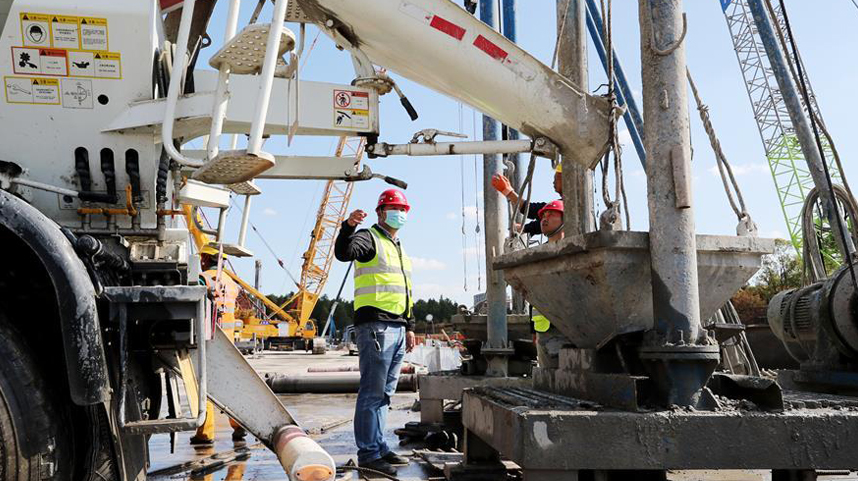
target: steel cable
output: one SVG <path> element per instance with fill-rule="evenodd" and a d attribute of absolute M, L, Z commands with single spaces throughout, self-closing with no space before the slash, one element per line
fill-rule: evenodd
<path fill-rule="evenodd" d="M 844 260 L 848 266 L 853 285 L 858 288 L 854 266 L 852 262 L 852 252 L 849 247 L 854 245 L 851 240 L 847 238 L 847 232 L 840 214 L 835 191 L 828 166 L 823 156 L 822 165 L 830 197 L 835 220 L 837 225 L 836 229 L 842 243 Z M 785 5 L 783 0 L 779 0 L 781 11 L 783 15 L 785 28 L 791 45 L 796 66 L 801 93 L 808 110 L 811 106 L 808 87 L 805 79 L 802 65 L 798 53 Z M 815 116 L 810 114 L 810 121 L 816 143 L 821 158 L 824 152 Z M 854 202 L 854 198 L 849 200 Z"/>

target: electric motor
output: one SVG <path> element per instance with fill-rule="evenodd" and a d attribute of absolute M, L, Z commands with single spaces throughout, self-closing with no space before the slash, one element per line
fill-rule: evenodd
<path fill-rule="evenodd" d="M 821 340 L 831 343 L 841 355 L 853 359 L 858 359 L 858 317 L 856 307 L 858 291 L 853 283 L 848 266 L 835 272 L 829 279 L 801 288 L 780 292 L 771 301 L 768 308 L 768 321 L 773 332 L 784 344 L 788 352 L 798 361 L 805 361 L 811 358 Z"/>

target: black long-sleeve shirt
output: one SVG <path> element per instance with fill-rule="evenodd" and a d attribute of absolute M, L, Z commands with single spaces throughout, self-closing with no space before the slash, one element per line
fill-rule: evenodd
<path fill-rule="evenodd" d="M 548 204 L 544 202 L 531 202 L 527 211 L 527 219 L 535 219 L 523 226 L 523 232 L 532 236 L 542 235 L 540 221 L 538 215 L 539 210 Z M 527 207 L 523 201 L 520 207 L 520 213 L 525 214 L 525 208 Z"/>
<path fill-rule="evenodd" d="M 342 225 L 335 243 L 335 256 L 339 261 L 346 262 L 358 261 L 363 262 L 370 262 L 376 256 L 376 249 L 372 234 L 366 229 L 357 230 L 345 221 Z M 413 331 L 414 327 L 413 315 L 408 317 L 407 306 L 405 312 L 398 314 L 393 314 L 371 306 L 363 306 L 355 311 L 354 325 L 378 321 L 405 325 L 407 331 Z M 384 229 L 379 228 L 383 235 L 388 235 Z M 390 238 L 394 243 L 399 244 L 399 240 Z"/>

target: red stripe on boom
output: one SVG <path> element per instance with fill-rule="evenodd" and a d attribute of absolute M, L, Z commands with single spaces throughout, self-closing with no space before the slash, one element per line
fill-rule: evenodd
<path fill-rule="evenodd" d="M 475 46 L 497 60 L 501 61 L 505 60 L 508 55 L 508 53 L 500 47 L 481 35 L 479 35 L 474 42 L 474 46 Z"/>
<path fill-rule="evenodd" d="M 435 15 L 430 22 L 430 26 L 440 31 L 445 33 L 458 40 L 462 40 L 466 30 L 463 28 L 439 16 Z"/>

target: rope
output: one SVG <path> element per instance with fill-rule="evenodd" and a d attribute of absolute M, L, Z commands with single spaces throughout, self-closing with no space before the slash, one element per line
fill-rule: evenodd
<path fill-rule="evenodd" d="M 526 176 L 517 194 L 518 198 L 515 207 L 512 213 L 513 220 L 518 212 L 520 212 L 522 204 L 522 199 L 526 199 L 524 205 L 524 218 L 517 230 L 513 222 L 510 223 L 510 233 L 520 240 L 525 223 L 528 217 L 530 206 L 532 190 L 532 180 L 535 167 L 536 155 L 531 153 Z M 523 247 L 527 248 L 527 243 L 523 243 Z M 524 192 L 527 188 L 527 194 L 525 198 Z"/>
<path fill-rule="evenodd" d="M 477 260 L 478 292 L 481 290 L 481 282 L 482 268 L 480 262 L 482 258 L 482 252 L 480 248 L 480 235 L 481 231 L 480 226 L 479 195 L 479 180 L 478 157 L 475 153 L 473 157 L 474 161 L 474 184 L 475 206 L 476 215 L 475 226 L 475 247 Z M 473 137 L 476 140 L 477 125 L 476 112 L 473 108 L 472 111 Z"/>
<path fill-rule="evenodd" d="M 283 269 L 296 285 L 300 285 L 298 281 L 285 265 L 285 262 L 280 258 L 266 239 L 253 223 L 248 220 L 248 224 L 257 235 L 264 245 L 275 259 L 280 267 Z M 243 209 L 236 203 L 234 198 L 231 199 L 232 206 L 239 210 L 243 215 Z"/>
<path fill-rule="evenodd" d="M 552 57 L 551 69 L 554 70 L 558 59 L 559 47 L 565 28 L 569 10 L 571 0 L 567 0 L 565 4 L 564 13 L 557 36 Z"/>
<path fill-rule="evenodd" d="M 466 224 L 465 199 L 465 177 L 464 156 L 459 154 L 460 168 L 461 202 L 461 227 L 462 243 L 463 271 L 464 283 L 463 288 L 466 293 L 468 290 L 467 252 L 466 254 L 467 243 Z M 459 132 L 461 133 L 464 129 L 463 110 L 463 106 L 461 102 L 458 105 Z"/>
<path fill-rule="evenodd" d="M 831 207 L 834 212 L 834 218 L 837 224 L 837 230 L 842 244 L 844 260 L 849 267 L 850 275 L 854 286 L 858 288 L 854 266 L 852 262 L 851 239 L 847 239 L 847 232 L 841 217 L 835 191 L 827 163 L 823 157 L 822 164 L 831 201 Z M 798 53 L 785 5 L 783 0 L 779 0 L 781 11 L 783 15 L 786 32 L 789 36 L 798 73 L 798 78 L 805 105 L 810 109 L 809 89 L 805 80 L 803 69 Z M 821 156 L 824 151 L 822 147 L 818 126 L 814 115 L 810 115 L 810 121 L 817 147 Z"/>
<path fill-rule="evenodd" d="M 748 231 L 756 234 L 756 228 L 748 212 L 739 186 L 736 180 L 732 169 L 725 155 L 710 119 L 708 106 L 703 103 L 696 85 L 688 68 L 686 68 L 686 74 L 697 105 L 697 109 L 715 155 L 718 168 L 722 183 L 730 205 L 740 223 L 753 228 Z"/>
<path fill-rule="evenodd" d="M 608 90 L 607 96 L 611 106 L 609 117 L 609 131 L 608 148 L 601 162 L 602 180 L 602 195 L 606 210 L 600 218 L 613 226 L 619 218 L 621 210 L 624 214 L 626 228 L 630 229 L 630 219 L 628 209 L 628 204 L 623 181 L 622 154 L 618 136 L 617 112 L 619 108 L 615 87 L 614 75 L 612 35 L 612 0 L 601 0 L 601 6 L 603 19 L 603 29 L 602 34 L 605 47 L 608 80 L 607 84 Z M 615 173 L 614 200 L 610 199 L 608 182 L 611 154 L 613 152 L 613 164 Z"/>

